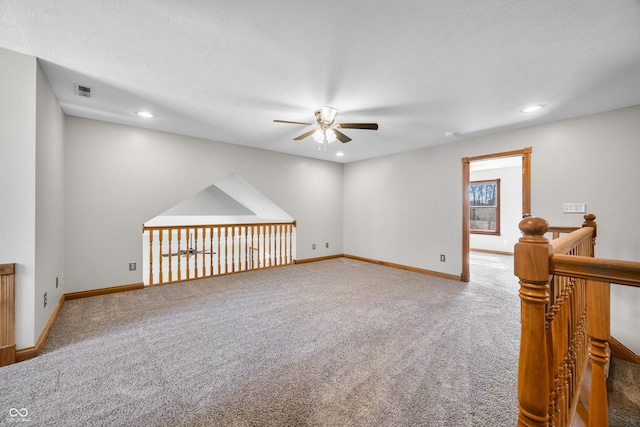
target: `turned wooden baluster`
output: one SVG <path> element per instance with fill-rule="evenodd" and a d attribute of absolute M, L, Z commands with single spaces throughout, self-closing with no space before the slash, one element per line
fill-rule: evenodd
<path fill-rule="evenodd" d="M 270 249 L 271 259 L 271 266 L 276 266 L 277 264 L 277 232 L 275 224 L 270 226 L 271 246 L 271 251 Z"/>
<path fill-rule="evenodd" d="M 291 249 L 292 233 L 293 226 L 294 225 L 291 224 L 287 225 L 287 236 L 285 246 L 286 246 L 285 251 L 286 251 L 285 255 L 287 264 L 290 264 L 292 259 L 291 255 L 292 251 Z"/>
<path fill-rule="evenodd" d="M 227 227 L 220 227 L 220 241 L 221 239 L 220 247 L 220 251 L 224 250 L 224 258 L 220 262 L 220 274 L 223 274 L 222 268 L 224 268 L 224 273 L 228 273 L 228 231 Z M 222 252 L 219 252 L 221 257 Z"/>
<path fill-rule="evenodd" d="M 264 229 L 264 243 L 263 247 L 264 253 L 264 263 L 263 267 L 265 268 L 270 266 L 269 259 L 270 255 L 270 236 L 269 234 L 270 230 L 270 226 L 265 224 Z"/>
<path fill-rule="evenodd" d="M 264 226 L 259 226 L 258 229 L 258 268 L 262 268 L 265 264 L 264 254 L 265 250 Z"/>
<path fill-rule="evenodd" d="M 521 341 L 518 371 L 518 393 L 519 403 L 518 426 L 547 426 L 549 421 L 549 409 L 550 375 L 548 363 L 549 351 L 546 330 L 546 306 L 549 302 L 549 261 L 551 246 L 544 236 L 550 225 L 543 219 L 529 216 L 520 222 L 519 227 L 523 234 L 514 248 L 514 273 L 519 277 L 521 305 Z"/>
<path fill-rule="evenodd" d="M 216 227 L 217 233 L 217 274 L 222 274 L 221 265 L 221 258 L 222 252 L 221 253 L 222 244 L 221 246 L 222 235 L 222 231 L 221 227 Z"/>
<path fill-rule="evenodd" d="M 178 264 L 177 269 L 177 280 L 182 280 L 182 276 L 181 263 L 182 265 L 181 256 L 181 248 L 182 232 L 182 228 L 178 228 L 177 231 L 178 231 L 177 238 L 177 248 L 178 246 L 177 253 L 177 262 Z"/>
<path fill-rule="evenodd" d="M 214 228 L 210 226 L 209 231 L 209 249 L 210 247 L 209 256 L 210 276 L 214 276 L 214 263 L 213 259 L 214 251 Z"/>
<path fill-rule="evenodd" d="M 230 243 L 231 247 L 230 252 L 230 261 L 231 265 L 230 269 L 231 273 L 236 271 L 235 256 L 235 227 L 230 227 L 228 228 L 230 235 Z"/>
<path fill-rule="evenodd" d="M 168 260 L 169 266 L 168 268 L 169 282 L 173 282 L 173 247 L 172 243 L 173 237 L 173 229 L 169 229 L 168 232 Z"/>
<path fill-rule="evenodd" d="M 607 350 L 609 346 L 608 341 L 610 334 L 610 283 L 593 280 L 587 280 L 587 331 L 589 343 L 589 354 L 592 364 L 589 404 L 589 427 L 608 427 L 608 409 L 605 368 L 609 360 Z"/>
<path fill-rule="evenodd" d="M 252 263 L 251 261 L 252 269 L 255 269 L 259 267 L 259 251 L 258 247 L 259 241 L 259 226 L 252 226 L 251 255 Z"/>
<path fill-rule="evenodd" d="M 243 226 L 241 235 L 242 234 L 244 238 L 242 246 L 244 251 L 243 262 L 244 266 L 244 270 L 242 271 L 246 271 L 250 268 L 248 268 L 249 264 L 248 258 L 249 250 L 249 239 L 250 233 L 249 226 Z"/>
<path fill-rule="evenodd" d="M 163 238 L 164 230 L 160 229 L 159 231 L 158 229 L 159 235 L 159 283 L 164 283 L 163 268 Z"/>
<path fill-rule="evenodd" d="M 185 253 L 184 257 L 185 261 L 185 280 L 189 280 L 191 275 L 190 270 L 190 250 L 191 238 L 190 231 L 189 227 L 184 229 L 185 233 L 185 237 L 186 241 L 185 245 Z"/>
<path fill-rule="evenodd" d="M 265 236 L 266 240 L 265 245 L 265 257 L 267 260 L 265 267 L 269 267 L 272 266 L 272 258 L 273 254 L 272 247 L 272 226 L 268 224 L 265 228 Z"/>
<path fill-rule="evenodd" d="M 284 237 L 284 225 L 277 225 L 277 232 L 278 238 L 277 242 L 278 246 L 278 251 L 277 256 L 278 258 L 276 264 L 279 265 L 283 265 L 284 263 L 283 248 L 283 244 L 282 244 Z"/>
<path fill-rule="evenodd" d="M 554 289 L 557 294 L 551 293 L 550 298 L 551 304 L 546 314 L 547 328 L 552 332 L 548 335 L 549 351 L 548 362 L 550 367 L 549 374 L 549 382 L 551 389 L 549 397 L 549 412 L 552 422 L 559 426 L 564 426 L 564 416 L 567 412 L 569 381 L 571 374 L 568 352 L 568 345 L 566 337 L 567 314 L 570 294 L 567 292 L 565 280 L 555 278 Z"/>
<path fill-rule="evenodd" d="M 294 234 L 297 223 L 298 222 L 294 221 L 291 228 L 290 239 L 290 262 L 294 263 L 294 249 L 293 251 L 294 245 L 293 246 L 294 239 Z"/>
<path fill-rule="evenodd" d="M 199 232 L 200 228 L 196 228 L 192 230 L 195 232 L 191 234 L 190 243 L 188 251 L 188 261 L 193 255 L 194 265 L 194 271 L 193 278 L 199 278 L 198 259 L 198 246 Z"/>
<path fill-rule="evenodd" d="M 149 285 L 153 285 L 154 284 L 153 279 L 153 237 L 154 230 L 152 229 L 150 230 L 149 231 Z"/>
<path fill-rule="evenodd" d="M 244 231 L 244 238 L 245 236 L 244 243 L 243 247 L 244 249 L 244 259 L 245 271 L 249 271 L 249 267 L 250 235 L 250 228 L 249 226 L 245 226 L 243 227 Z"/>

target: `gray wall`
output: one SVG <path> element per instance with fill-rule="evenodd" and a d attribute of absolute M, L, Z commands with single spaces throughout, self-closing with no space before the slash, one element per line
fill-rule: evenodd
<path fill-rule="evenodd" d="M 345 253 L 392 261 L 405 260 L 404 264 L 460 275 L 461 270 L 462 158 L 532 147 L 532 214 L 546 218 L 553 225 L 580 225 L 582 220 L 581 216 L 562 214 L 563 202 L 586 202 L 588 211 L 597 214 L 599 223 L 598 256 L 640 261 L 640 230 L 633 227 L 640 207 L 640 192 L 635 188 L 640 182 L 640 106 L 620 110 L 513 131 L 345 165 Z M 450 257 L 444 265 L 439 262 L 439 253 L 445 253 Z"/>
<path fill-rule="evenodd" d="M 344 247 L 347 254 L 406 265 L 460 276 L 461 270 L 462 215 L 462 172 L 461 159 L 463 155 L 459 144 L 451 144 L 379 158 L 346 164 L 344 171 L 344 194 L 345 198 L 344 229 Z M 439 261 L 439 254 L 447 255 L 445 264 Z"/>
<path fill-rule="evenodd" d="M 66 293 L 142 282 L 142 268 L 132 272 L 128 271 L 128 262 L 142 263 L 141 227 L 143 223 L 172 207 L 231 173 L 235 172 L 294 218 L 297 222 L 297 259 L 312 258 L 343 253 L 342 242 L 342 165 L 333 163 L 272 152 L 69 116 L 66 120 L 65 197 L 65 272 Z M 330 242 L 329 250 L 325 248 L 324 242 Z M 317 243 L 317 250 L 311 249 L 313 243 Z"/>
<path fill-rule="evenodd" d="M 36 75 L 37 63 L 35 58 L 0 49 L 0 129 L 0 187 L 1 191 L 0 226 L 0 263 L 16 263 L 16 342 L 17 348 L 28 347 L 34 344 L 35 245 L 36 161 Z"/>
<path fill-rule="evenodd" d="M 344 171 L 344 243 L 345 253 L 453 274 L 459 276 L 462 268 L 462 158 L 532 147 L 532 214 L 546 219 L 553 225 L 581 225 L 581 216 L 562 214 L 563 202 L 586 202 L 588 211 L 596 214 L 599 228 L 596 254 L 601 257 L 640 261 L 640 229 L 636 226 L 640 203 L 640 192 L 636 188 L 640 182 L 640 106 L 620 110 L 462 141 L 392 156 L 347 164 Z M 638 338 L 627 335 L 640 328 L 640 314 L 632 308 L 640 306 L 639 292 L 633 289 L 634 297 L 626 299 L 624 307 L 614 290 L 611 310 L 620 317 L 612 327 L 613 334 L 629 347 L 634 341 L 636 353 L 640 353 Z M 447 254 L 447 263 L 439 262 L 439 254 Z M 627 321 L 632 327 L 623 327 Z"/>
<path fill-rule="evenodd" d="M 0 263 L 16 263 L 16 345 L 18 349 L 33 346 L 48 321 L 64 290 L 64 283 L 60 279 L 58 288 L 55 287 L 55 278 L 63 273 L 63 167 L 63 114 L 35 58 L 5 50 L 0 48 L 0 152 L 0 187 L 2 194 L 0 213 Z M 43 297 L 47 291 L 48 305 L 44 308 Z"/>
<path fill-rule="evenodd" d="M 64 268 L 64 114 L 39 65 L 37 70 L 36 145 L 36 215 L 35 220 L 36 236 L 35 257 L 36 261 L 35 282 L 35 338 L 37 339 L 49 320 L 61 297 L 65 292 L 63 273 Z M 48 303 L 45 308 L 43 302 L 46 291 Z M 56 287 L 56 278 L 58 278 L 58 287 Z"/>

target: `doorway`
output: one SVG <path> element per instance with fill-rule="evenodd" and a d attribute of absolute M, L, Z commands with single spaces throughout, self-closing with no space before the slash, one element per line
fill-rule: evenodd
<path fill-rule="evenodd" d="M 477 161 L 519 156 L 522 157 L 522 216 L 529 215 L 531 211 L 531 186 L 530 159 L 532 150 L 530 146 L 521 150 L 497 153 L 480 156 L 462 158 L 463 174 L 463 219 L 462 266 L 461 281 L 466 282 L 470 282 L 470 199 L 469 195 L 471 162 Z"/>

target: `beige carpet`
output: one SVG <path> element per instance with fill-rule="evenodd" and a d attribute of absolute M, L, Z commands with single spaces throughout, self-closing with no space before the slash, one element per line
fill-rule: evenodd
<path fill-rule="evenodd" d="M 472 266 L 472 283 L 462 283 L 342 258 L 65 302 L 40 357 L 0 369 L 0 413 L 9 414 L 11 408 L 27 410 L 30 425 L 57 426 L 177 426 L 182 425 L 263 426 L 511 426 L 516 425 L 516 379 L 519 332 L 518 286 L 509 257 L 478 257 Z M 19 415 L 1 415 L 0 425 L 14 425 Z"/>

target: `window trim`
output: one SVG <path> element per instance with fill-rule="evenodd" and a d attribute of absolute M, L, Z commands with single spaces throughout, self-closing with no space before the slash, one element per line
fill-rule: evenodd
<path fill-rule="evenodd" d="M 496 205 L 488 207 L 489 206 L 472 206 L 469 200 L 469 234 L 489 235 L 500 236 L 500 178 L 496 179 L 492 179 L 475 181 L 469 181 L 469 192 L 473 185 L 480 184 L 496 184 Z M 472 208 L 494 208 L 496 211 L 496 223 L 495 230 L 476 230 L 471 227 L 470 213 Z"/>

